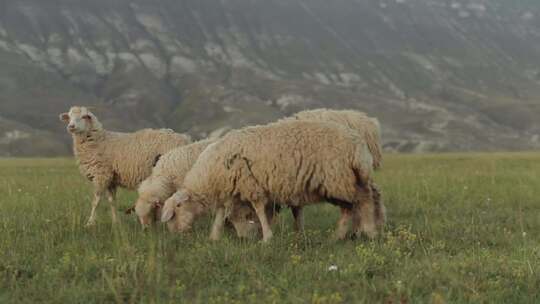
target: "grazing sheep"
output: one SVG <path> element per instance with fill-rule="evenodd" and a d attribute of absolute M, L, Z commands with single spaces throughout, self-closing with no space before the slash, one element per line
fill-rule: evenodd
<path fill-rule="evenodd" d="M 187 145 L 176 148 L 161 156 L 155 165 L 150 176 L 141 183 L 138 188 L 138 192 L 139 196 L 135 205 L 134 209 L 143 227 L 147 227 L 153 218 L 159 219 L 161 206 L 172 195 L 182 186 L 185 176 L 191 168 L 205 148 L 218 139 L 206 139 Z M 239 237 L 246 237 L 259 227 L 253 219 L 254 215 L 251 206 L 239 206 L 227 217 L 234 227 Z M 177 230 L 175 221 L 171 219 L 167 224 L 169 231 L 173 232 Z"/>
<path fill-rule="evenodd" d="M 161 156 L 155 165 L 150 176 L 149 176 L 141 183 L 137 189 L 139 196 L 134 206 L 134 209 L 139 218 L 140 222 L 145 226 L 149 224 L 151 219 L 151 214 L 154 208 L 163 204 L 163 202 L 181 187 L 185 176 L 194 164 L 198 157 L 207 146 L 214 142 L 214 140 L 203 140 L 193 143 L 173 149 Z"/>
<path fill-rule="evenodd" d="M 186 177 L 182 190 L 170 198 L 175 203 L 167 203 L 162 212 L 162 221 L 166 222 L 176 214 L 179 231 L 189 230 L 194 220 L 213 206 L 218 210 L 214 224 L 219 229 L 224 218 L 224 210 L 231 210 L 232 206 L 245 202 L 251 203 L 261 224 L 263 235 L 263 241 L 268 241 L 272 235 L 265 209 L 274 202 L 299 207 L 321 201 L 327 201 L 340 207 L 342 215 L 338 223 L 336 238 L 343 239 L 347 233 L 349 220 L 352 216 L 353 230 L 356 234 L 363 232 L 369 237 L 376 237 L 376 230 L 372 186 L 373 159 L 363 138 L 348 128 L 336 124 L 310 121 L 284 121 L 263 126 L 250 127 L 228 133 L 224 138 L 210 146 L 204 151 Z M 169 208 L 175 204 L 179 209 Z"/>
<path fill-rule="evenodd" d="M 228 204 L 229 208 L 217 208 L 215 214 L 216 219 L 215 219 L 212 227 L 212 231 L 210 235 L 210 240 L 217 240 L 220 238 L 226 219 L 232 225 L 236 232 L 238 237 L 242 238 L 246 238 L 256 234 L 259 230 L 260 226 L 258 219 L 250 204 L 245 202 L 238 202 L 236 205 Z M 181 191 L 177 191 L 170 197 L 166 200 L 162 207 L 163 210 L 174 210 L 166 222 L 170 232 L 183 232 L 183 217 L 175 217 L 174 214 L 181 212 L 177 202 L 182 193 Z"/>
<path fill-rule="evenodd" d="M 129 189 L 135 189 L 151 172 L 152 166 L 161 155 L 176 147 L 185 145 L 191 142 L 189 136 L 175 133 L 168 129 L 155 130 L 151 129 L 146 129 L 131 133 L 123 133 L 106 131 L 95 115 L 84 107 L 72 107 L 68 113 L 60 114 L 60 119 L 68 124 L 67 129 L 72 136 L 74 153 L 78 163 L 81 173 L 89 179 L 94 185 L 94 197 L 90 216 L 86 226 L 94 225 L 96 220 L 96 209 L 102 197 L 106 194 L 111 205 L 112 222 L 116 222 L 116 211 L 114 205 L 115 194 L 117 187 L 123 187 Z"/>
<path fill-rule="evenodd" d="M 364 139 L 373 158 L 373 169 L 378 170 L 382 163 L 382 152 L 380 134 L 380 126 L 379 121 L 375 118 L 369 117 L 365 113 L 353 110 L 313 109 L 315 110 L 307 110 L 299 112 L 280 121 L 297 120 L 305 120 L 336 123 L 352 129 L 358 132 Z M 374 184 L 373 192 L 377 194 L 375 199 L 376 213 L 376 220 L 378 228 L 382 226 L 386 218 L 386 209 L 380 197 L 380 192 Z M 295 226 L 297 230 L 303 230 L 303 213 L 302 208 L 295 208 L 293 212 L 295 220 Z"/>
<path fill-rule="evenodd" d="M 282 120 L 310 120 L 324 122 L 331 122 L 339 124 L 355 130 L 362 136 L 363 136 L 373 157 L 373 168 L 376 169 L 380 168 L 382 161 L 382 152 L 380 134 L 380 122 L 375 118 L 367 116 L 365 113 L 353 110 L 314 109 L 302 111 Z"/>

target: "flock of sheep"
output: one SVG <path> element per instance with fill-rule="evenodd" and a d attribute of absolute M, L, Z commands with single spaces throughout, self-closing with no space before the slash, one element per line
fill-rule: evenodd
<path fill-rule="evenodd" d="M 381 163 L 380 127 L 377 120 L 361 112 L 353 111 L 320 109 L 305 111 L 266 125 L 247 127 L 232 131 L 219 138 L 210 138 L 192 143 L 191 138 L 168 129 L 146 129 L 131 133 L 106 131 L 95 115 L 84 107 L 72 107 L 69 112 L 60 115 L 73 139 L 73 148 L 80 170 L 94 185 L 94 197 L 87 225 L 95 225 L 96 209 L 104 196 L 108 197 L 113 222 L 117 221 L 115 202 L 116 187 L 138 190 L 138 201 L 127 212 L 135 211 L 143 228 L 161 219 L 172 232 L 188 232 L 197 218 L 212 211 L 214 218 L 210 235 L 211 240 L 219 239 L 226 222 L 231 223 L 239 237 L 247 237 L 262 232 L 263 242 L 272 238 L 272 221 L 283 205 L 289 207 L 294 217 L 296 230 L 303 230 L 303 206 L 326 201 L 342 209 L 335 233 L 336 239 L 345 239 L 352 221 L 352 234 L 374 238 L 385 223 L 385 209 L 378 189 L 373 180 L 373 170 L 379 168 Z"/>

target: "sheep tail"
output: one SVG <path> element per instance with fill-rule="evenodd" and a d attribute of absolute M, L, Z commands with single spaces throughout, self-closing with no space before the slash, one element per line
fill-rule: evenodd
<path fill-rule="evenodd" d="M 373 169 L 374 158 L 371 153 L 369 149 L 369 144 L 364 144 L 357 148 L 356 154 L 356 158 L 352 168 L 356 177 L 356 182 L 358 186 L 362 187 L 366 187 L 370 186 L 371 180 L 371 176 Z"/>
<path fill-rule="evenodd" d="M 377 169 L 381 167 L 382 159 L 382 154 L 381 147 L 379 141 L 379 140 L 375 134 L 369 133 L 365 135 L 366 142 L 368 149 L 372 156 L 373 168 L 373 169 Z"/>

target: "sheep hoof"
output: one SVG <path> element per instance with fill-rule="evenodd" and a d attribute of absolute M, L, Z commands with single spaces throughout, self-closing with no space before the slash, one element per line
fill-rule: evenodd
<path fill-rule="evenodd" d="M 369 242 L 369 241 L 373 241 L 377 236 L 378 235 L 377 232 L 368 232 L 364 231 L 362 232 L 357 232 L 350 235 L 350 239 L 353 240 L 357 240 Z"/>
<path fill-rule="evenodd" d="M 378 234 L 376 230 L 365 230 L 363 231 L 363 235 L 364 235 L 370 240 L 372 240 L 376 238 Z"/>

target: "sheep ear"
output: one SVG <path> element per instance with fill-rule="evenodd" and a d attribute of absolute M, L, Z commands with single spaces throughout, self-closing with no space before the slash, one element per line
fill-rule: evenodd
<path fill-rule="evenodd" d="M 69 120 L 69 114 L 67 113 L 62 113 L 59 115 L 59 119 L 64 122 L 68 122 Z"/>
<path fill-rule="evenodd" d="M 166 222 L 170 221 L 173 218 L 175 214 L 175 210 L 172 208 L 164 208 L 164 209 L 162 212 L 161 218 L 161 222 L 165 223 Z"/>
<path fill-rule="evenodd" d="M 179 196 L 176 203 L 176 207 L 180 207 L 182 203 L 187 201 L 191 199 L 191 196 L 185 192 L 180 195 L 182 196 Z"/>

